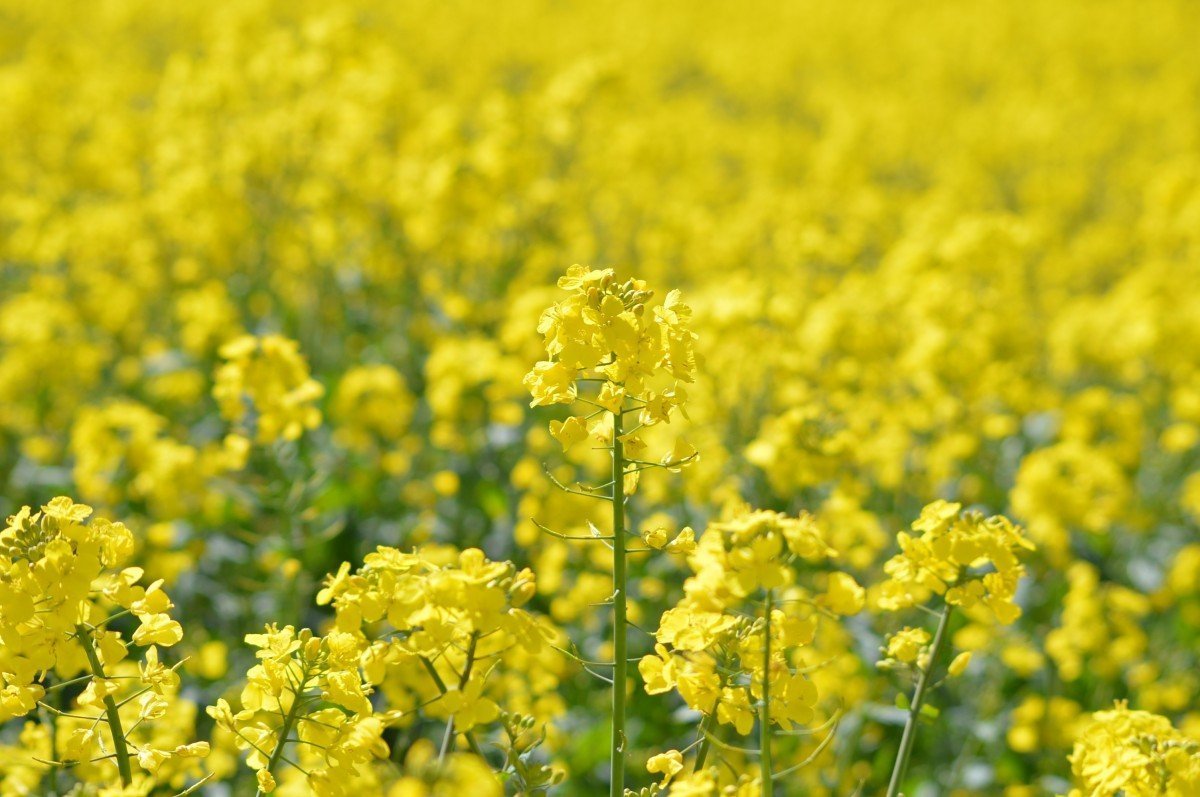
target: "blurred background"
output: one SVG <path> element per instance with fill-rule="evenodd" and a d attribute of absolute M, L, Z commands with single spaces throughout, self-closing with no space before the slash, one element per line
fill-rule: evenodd
<path fill-rule="evenodd" d="M 3 2 L 0 16 L 0 513 L 66 493 L 128 523 L 141 540 L 140 564 L 167 581 L 185 629 L 189 698 L 201 707 L 234 686 L 253 656 L 239 641 L 267 621 L 321 626 L 331 615 L 312 601 L 323 575 L 383 544 L 478 546 L 538 573 L 536 605 L 586 651 L 601 650 L 610 584 L 603 559 L 538 534 L 534 516 L 569 532 L 603 516 L 549 484 L 543 462 L 568 477 L 604 466 L 586 451 L 566 463 L 520 381 L 542 350 L 536 319 L 559 295 L 554 280 L 576 262 L 684 290 L 705 361 L 690 394 L 688 436 L 702 459 L 684 474 L 645 478 L 632 523 L 702 527 L 728 503 L 814 513 L 845 568 L 870 585 L 919 507 L 938 497 L 1013 516 L 1039 545 L 1020 597 L 1025 617 L 1006 630 L 962 622 L 953 642 L 982 653 L 940 698 L 942 720 L 923 729 L 912 771 L 926 795 L 1040 795 L 1066 790 L 1074 722 L 1120 698 L 1198 730 L 1200 596 L 1200 8 L 1182 0 L 746 2 L 310 2 L 306 0 Z M 795 793 L 845 795 L 889 772 L 903 715 L 892 703 L 899 683 L 874 671 L 884 622 L 867 612 L 818 642 L 826 666 L 813 672 L 826 711 L 846 710 L 834 744 L 799 774 Z M 220 397 L 222 346 L 245 334 L 295 340 L 294 369 L 319 384 L 298 440 L 259 435 L 255 415 Z M 561 682 L 529 707 L 554 723 L 545 751 L 571 775 L 560 795 L 597 794 L 607 771 L 607 688 L 562 662 Z M 638 691 L 632 704 L 633 784 L 649 784 L 641 765 L 695 725 L 671 698 Z M 634 621 L 650 626 L 680 596 L 685 570 L 665 557 L 639 568 Z"/>

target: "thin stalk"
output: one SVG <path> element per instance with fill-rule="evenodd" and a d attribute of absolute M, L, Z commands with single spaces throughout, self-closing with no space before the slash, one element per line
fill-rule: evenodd
<path fill-rule="evenodd" d="M 926 667 L 922 670 L 917 682 L 910 705 L 907 719 L 901 740 L 886 797 L 897 797 L 901 784 L 906 772 L 914 743 L 920 713 L 945 637 L 951 612 L 951 605 L 946 603 L 941 613 Z"/>
<path fill-rule="evenodd" d="M 40 706 L 41 719 L 48 727 L 50 750 L 50 761 L 58 762 L 58 752 L 57 741 L 58 731 L 57 716 L 53 710 L 49 710 L 44 706 Z M 41 782 L 42 793 L 46 795 L 58 794 L 58 778 L 59 768 L 57 764 L 50 764 Z M 45 689 L 47 699 L 51 698 L 51 693 L 52 686 Z M 61 699 L 56 699 L 57 706 L 62 706 Z"/>
<path fill-rule="evenodd" d="M 473 631 L 471 635 L 464 666 L 459 683 L 459 692 L 463 691 L 468 683 L 475 660 L 475 655 L 479 636 L 477 631 Z M 455 717 L 451 714 L 448 719 L 439 754 L 439 761 L 443 761 L 452 749 L 454 738 Z"/>
<path fill-rule="evenodd" d="M 693 772 L 698 772 L 703 768 L 711 743 L 709 736 L 712 731 L 712 725 L 715 720 L 716 710 L 716 704 L 715 702 L 712 712 L 704 717 L 700 725 L 701 743 L 697 753 L 693 768 Z"/>
<path fill-rule="evenodd" d="M 438 689 L 440 694 L 444 696 L 448 691 L 448 689 L 432 661 L 425 656 L 420 656 L 420 660 Z M 472 734 L 468 732 L 465 735 L 472 752 L 481 758 L 485 758 L 484 752 Z"/>
<path fill-rule="evenodd" d="M 111 695 L 106 695 L 103 699 L 106 715 L 113 741 L 114 752 L 122 785 L 128 788 L 132 783 L 132 773 L 131 762 L 117 704 Z M 83 647 L 91 668 L 93 676 L 101 681 L 106 678 L 90 633 L 84 625 L 78 624 L 75 629 Z"/>
<path fill-rule="evenodd" d="M 765 618 L 763 656 L 762 702 L 759 726 L 760 734 L 760 797 L 773 797 L 772 760 L 770 738 L 770 679 L 771 657 L 771 618 L 773 598 L 772 590 L 766 589 L 764 616 Z"/>
<path fill-rule="evenodd" d="M 726 679 L 725 675 L 719 675 L 718 696 L 714 701 L 711 711 L 702 719 L 699 731 L 702 740 L 693 767 L 693 772 L 699 772 L 705 763 L 711 744 L 711 736 L 721 698 L 720 695 L 726 684 Z"/>
<path fill-rule="evenodd" d="M 283 724 L 280 731 L 279 740 L 269 759 L 267 769 L 268 773 L 273 775 L 276 767 L 283 758 L 284 749 L 291 731 L 297 720 L 300 708 L 303 702 L 301 693 L 308 677 L 308 670 L 303 670 L 300 679 L 300 685 L 294 693 L 292 704 L 284 718 Z M 261 790 L 255 792 L 257 797 L 262 794 Z"/>
<path fill-rule="evenodd" d="M 625 463 L 622 440 L 622 412 L 613 413 L 612 465 L 613 603 L 614 666 L 613 673 L 610 764 L 610 797 L 624 797 L 626 693 L 628 663 L 627 658 L 627 592 L 624 476 Z"/>

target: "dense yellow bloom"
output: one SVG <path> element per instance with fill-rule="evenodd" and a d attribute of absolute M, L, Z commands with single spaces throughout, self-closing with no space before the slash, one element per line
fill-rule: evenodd
<path fill-rule="evenodd" d="M 375 445 L 387 446 L 396 442 L 408 428 L 414 408 L 414 400 L 401 374 L 393 367 L 385 365 L 351 367 L 342 377 L 332 397 L 330 415 L 336 426 L 336 435 L 340 442 L 355 450 L 368 451 Z"/>
<path fill-rule="evenodd" d="M 78 764 L 77 777 L 100 784 L 117 782 L 116 744 L 150 775 L 145 784 L 180 782 L 196 769 L 190 760 L 207 756 L 208 743 L 189 743 L 187 735 L 192 729 L 191 704 L 176 699 L 180 679 L 161 662 L 158 647 L 170 647 L 182 641 L 182 626 L 167 613 L 174 607 L 159 581 L 142 586 L 143 569 L 122 566 L 134 551 L 134 536 L 123 524 L 92 516 L 92 508 L 58 496 L 36 512 L 24 506 L 0 533 L 0 697 L 0 722 L 32 713 L 49 688 L 63 682 L 86 682 L 73 699 L 77 709 L 61 715 L 54 742 L 45 739 L 45 747 L 54 751 L 60 737 L 66 740 L 66 762 Z M 107 625 L 118 614 L 131 614 L 138 622 L 129 641 Z M 128 657 L 130 644 L 144 649 L 144 659 L 135 666 Z M 46 760 L 41 742 L 30 754 Z"/>
<path fill-rule="evenodd" d="M 920 628 L 904 628 L 888 637 L 887 654 L 889 658 L 904 664 L 912 664 L 916 662 L 919 655 L 931 639 L 929 632 Z"/>
<path fill-rule="evenodd" d="M 1077 442 L 1068 442 L 1033 452 L 1023 460 L 1011 496 L 1013 511 L 1027 522 L 1032 538 L 1060 557 L 1068 545 L 1070 530 L 1077 529 L 1093 533 L 1106 533 L 1127 511 L 1130 490 L 1127 478 L 1118 465 L 1100 451 Z"/>
<path fill-rule="evenodd" d="M 256 648 L 257 663 L 248 672 L 236 712 L 224 698 L 206 710 L 221 728 L 235 734 L 237 747 L 247 754 L 247 763 L 256 773 L 260 790 L 271 792 L 285 767 L 302 767 L 312 794 L 327 797 L 355 794 L 364 787 L 367 767 L 373 760 L 386 757 L 389 751 L 382 738 L 387 718 L 376 715 L 368 698 L 373 689 L 361 679 L 356 642 L 350 635 L 336 631 L 325 637 L 316 637 L 310 631 L 269 625 L 263 634 L 247 634 L 246 643 Z"/>
<path fill-rule="evenodd" d="M 614 414 L 626 407 L 637 411 L 639 429 L 670 422 L 677 411 L 686 418 L 687 392 L 683 384 L 694 381 L 697 367 L 696 334 L 691 329 L 692 312 L 675 289 L 657 306 L 649 305 L 654 295 L 644 280 L 631 279 L 619 284 L 613 269 L 591 269 L 575 264 L 557 284 L 570 295 L 543 312 L 537 328 L 544 339 L 545 352 L 551 359 L 538 362 L 523 380 L 533 397 L 530 406 L 574 403 L 580 396 L 580 379 L 601 384 L 594 398 L 587 401 Z M 603 438 L 610 417 L 593 413 L 551 422 L 551 433 L 567 449 L 594 433 Z M 696 460 L 696 451 L 678 438 L 672 450 L 659 463 L 673 471 Z M 647 446 L 638 432 L 629 432 L 620 439 L 629 455 L 636 459 Z M 638 469 L 631 472 L 635 486 Z"/>
<path fill-rule="evenodd" d="M 1176 730 L 1166 718 L 1146 712 L 1129 709 L 1125 703 L 1119 701 L 1112 710 L 1096 712 L 1081 733 L 1070 759 L 1073 772 L 1080 788 L 1071 793 L 1085 797 L 1109 797 L 1120 794 L 1130 797 L 1184 797 L 1200 793 L 1200 741 Z"/>
<path fill-rule="evenodd" d="M 316 603 L 335 607 L 337 628 L 368 682 L 380 688 L 397 717 L 422 707 L 426 715 L 452 723 L 457 734 L 495 723 L 502 709 L 518 712 L 540 701 L 547 712 L 560 705 L 552 695 L 565 661 L 551 645 L 560 635 L 547 620 L 523 608 L 537 590 L 530 570 L 519 570 L 509 562 L 492 562 L 477 548 L 456 553 L 434 547 L 409 553 L 381 546 L 355 571 L 345 562 L 337 573 L 327 577 Z M 543 726 L 550 717 L 545 714 L 536 718 Z"/>
<path fill-rule="evenodd" d="M 832 638 L 838 634 L 836 624 L 822 618 L 817 605 L 834 605 L 846 615 L 862 609 L 863 591 L 849 574 L 829 573 L 830 592 L 818 598 L 795 583 L 802 568 L 827 561 L 837 553 L 826 544 L 813 518 L 805 513 L 797 517 L 735 505 L 724 520 L 711 522 L 686 560 L 693 572 L 684 585 L 685 597 L 660 617 L 654 653 L 641 658 L 639 669 L 647 694 L 661 694 L 675 690 L 689 707 L 746 736 L 762 716 L 785 731 L 812 724 L 822 710 L 814 674 L 840 660 L 844 653 L 813 649 L 819 629 Z M 692 793 L 704 781 L 700 773 L 670 783 L 670 793 Z M 756 619 L 759 597 L 767 591 L 779 597 L 778 607 Z M 771 656 L 768 664 L 763 652 L 769 627 Z M 764 711 L 764 683 L 769 685 L 769 698 Z M 656 766 L 665 766 L 664 760 L 656 759 Z"/>
<path fill-rule="evenodd" d="M 1020 529 L 1003 516 L 985 517 L 978 512 L 962 511 L 961 505 L 940 500 L 926 506 L 911 528 L 919 537 L 901 531 L 897 536 L 901 551 L 884 565 L 890 580 L 880 585 L 879 605 L 890 610 L 925 602 L 931 594 L 944 595 L 947 604 L 969 608 L 980 604 L 990 610 L 1000 623 L 1012 623 L 1022 612 L 1015 602 L 1017 584 L 1025 571 L 1018 556 L 1035 548 Z M 987 566 L 991 571 L 978 572 Z"/>
<path fill-rule="evenodd" d="M 222 729 L 206 762 L 161 752 L 193 743 L 193 699 L 233 701 L 221 648 L 267 621 L 300 626 L 310 586 L 347 558 L 352 582 L 377 544 L 420 554 L 430 568 L 399 577 L 376 621 L 372 604 L 307 610 L 339 616 L 320 632 L 353 635 L 377 710 L 405 712 L 387 738 L 441 737 L 451 715 L 472 727 L 489 761 L 457 752 L 361 767 L 360 793 L 488 793 L 491 767 L 499 767 L 507 711 L 535 715 L 548 745 L 527 760 L 572 769 L 565 795 L 601 790 L 590 742 L 607 716 L 607 699 L 567 677 L 571 658 L 547 644 L 533 654 L 504 626 L 478 643 L 484 660 L 459 689 L 471 630 L 517 609 L 554 618 L 588 660 L 611 661 L 605 611 L 615 595 L 604 543 L 555 540 L 531 520 L 589 540 L 613 533 L 598 503 L 548 484 L 604 483 L 605 413 L 622 412 L 631 491 L 629 591 L 631 629 L 629 655 L 642 657 L 651 696 L 631 696 L 630 761 L 695 741 L 693 723 L 724 695 L 754 705 L 762 621 L 818 694 L 813 727 L 840 705 L 847 713 L 833 748 L 777 789 L 821 796 L 881 793 L 878 772 L 896 746 L 874 710 L 896 684 L 869 666 L 888 631 L 923 620 L 915 604 L 953 603 L 948 640 L 977 660 L 937 696 L 956 707 L 922 727 L 905 792 L 1030 796 L 1066 778 L 1071 716 L 1114 694 L 1189 726 L 1196 724 L 1200 411 L 1200 17 L 1190 0 L 963 0 L 776 3 L 513 0 L 500 11 L 435 1 L 300 0 L 0 2 L 0 476 L 5 516 L 47 489 L 66 492 L 137 530 L 136 550 L 85 588 L 105 676 L 48 691 L 42 702 L 83 716 L 149 688 L 119 709 L 136 744 L 133 788 L 112 787 L 112 761 L 78 764 L 52 784 L 35 760 L 111 751 L 111 739 L 63 717 L 53 738 L 33 692 L 84 670 L 54 611 L 46 611 L 9 571 L 0 601 L 1 718 L 0 797 L 36 792 L 178 793 L 206 766 L 239 795 L 256 783 Z M 914 529 L 888 574 L 891 533 L 937 497 L 1005 512 L 1040 548 L 1011 567 L 937 547 Z M 839 554 L 806 559 L 772 519 L 737 547 L 711 533 L 734 496 L 777 511 Z M 461 605 L 460 549 L 482 549 L 537 573 Z M 763 787 L 711 758 L 694 776 L 686 765 L 669 786 L 698 795 Z M 114 577 L 137 566 L 140 615 L 103 595 Z M 307 777 L 289 767 L 262 776 L 279 795 L 306 795 Z M 804 759 L 810 736 L 779 736 L 780 768 Z M 622 288 L 625 266 L 655 290 L 642 309 Z M 449 643 L 433 669 L 455 696 L 445 700 L 417 657 Z M 565 264 L 600 263 L 553 287 Z M 661 478 L 656 466 L 689 468 L 688 480 Z M 986 733 L 969 739 L 961 722 L 971 712 Z M 777 616 L 756 603 L 775 583 Z M 549 345 L 533 322 L 549 306 Z M 346 674 L 329 687 L 356 703 Z M 250 442 L 302 439 L 266 453 Z M 789 717 L 809 706 L 798 683 Z M 624 264 L 604 288 L 603 265 Z M 705 362 L 686 366 L 702 339 Z M 652 779 L 631 765 L 632 787 Z"/>
<path fill-rule="evenodd" d="M 1152 608 L 1149 598 L 1136 591 L 1113 583 L 1102 583 L 1095 567 L 1084 562 L 1075 562 L 1066 572 L 1069 588 L 1063 601 L 1060 624 L 1046 635 L 1044 642 L 1045 653 L 1056 663 L 1060 676 L 1067 681 L 1074 681 L 1087 673 L 1103 676 L 1114 676 L 1124 667 L 1138 660 L 1147 651 L 1148 641 L 1142 624 Z"/>

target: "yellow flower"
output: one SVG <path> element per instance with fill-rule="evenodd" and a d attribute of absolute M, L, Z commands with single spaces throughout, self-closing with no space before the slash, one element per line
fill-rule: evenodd
<path fill-rule="evenodd" d="M 1166 718 L 1148 712 L 1130 710 L 1124 702 L 1118 702 L 1112 710 L 1096 712 L 1080 734 L 1070 758 L 1073 775 L 1088 797 L 1122 794 L 1132 797 L 1153 797 L 1158 794 L 1179 797 L 1200 793 L 1200 741 L 1177 731 Z"/>
<path fill-rule="evenodd" d="M 727 687 L 721 690 L 721 695 L 717 710 L 718 721 L 722 724 L 733 724 L 737 732 L 742 735 L 748 734 L 753 727 L 755 719 L 755 715 L 752 709 L 747 691 L 743 688 L 735 688 Z"/>
<path fill-rule="evenodd" d="M 674 539 L 666 545 L 666 550 L 670 553 L 682 555 L 690 555 L 697 549 L 694 530 L 690 527 L 684 527 Z"/>
<path fill-rule="evenodd" d="M 843 572 L 831 572 L 828 577 L 826 592 L 820 597 L 820 601 L 824 606 L 837 614 L 844 615 L 852 615 L 861 611 L 865 604 L 866 592 L 855 580 L 851 575 Z"/>
<path fill-rule="evenodd" d="M 906 627 L 896 632 L 889 637 L 887 643 L 887 656 L 891 659 L 906 664 L 915 663 L 922 650 L 930 641 L 930 635 L 926 630 L 919 628 Z"/>
<path fill-rule="evenodd" d="M 259 791 L 265 794 L 272 793 L 276 787 L 276 781 L 270 771 L 264 768 L 260 768 L 256 773 L 256 778 Z"/>
<path fill-rule="evenodd" d="M 587 438 L 589 433 L 585 419 L 573 415 L 564 421 L 551 421 L 550 426 L 551 435 L 561 443 L 564 452 Z"/>
<path fill-rule="evenodd" d="M 677 750 L 671 750 L 653 756 L 647 761 L 646 768 L 650 774 L 659 774 L 663 775 L 660 785 L 665 786 L 670 783 L 673 777 L 683 770 L 683 755 Z"/>
<path fill-rule="evenodd" d="M 140 617 L 141 623 L 134 633 L 132 638 L 134 643 L 138 645 L 158 645 L 169 647 L 179 642 L 182 638 L 183 634 L 181 625 L 165 614 L 151 614 Z"/>

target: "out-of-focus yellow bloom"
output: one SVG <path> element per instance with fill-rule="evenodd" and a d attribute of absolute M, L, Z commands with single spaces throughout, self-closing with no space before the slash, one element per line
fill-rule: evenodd
<path fill-rule="evenodd" d="M 260 338 L 246 335 L 225 344 L 220 351 L 224 363 L 217 369 L 213 393 L 226 420 L 245 425 L 257 443 L 270 443 L 280 439 L 295 440 L 306 430 L 315 429 L 321 422 L 321 412 L 314 404 L 324 393 L 322 386 L 310 377 L 308 365 L 300 353 L 297 343 L 278 335 L 270 335 Z"/>

